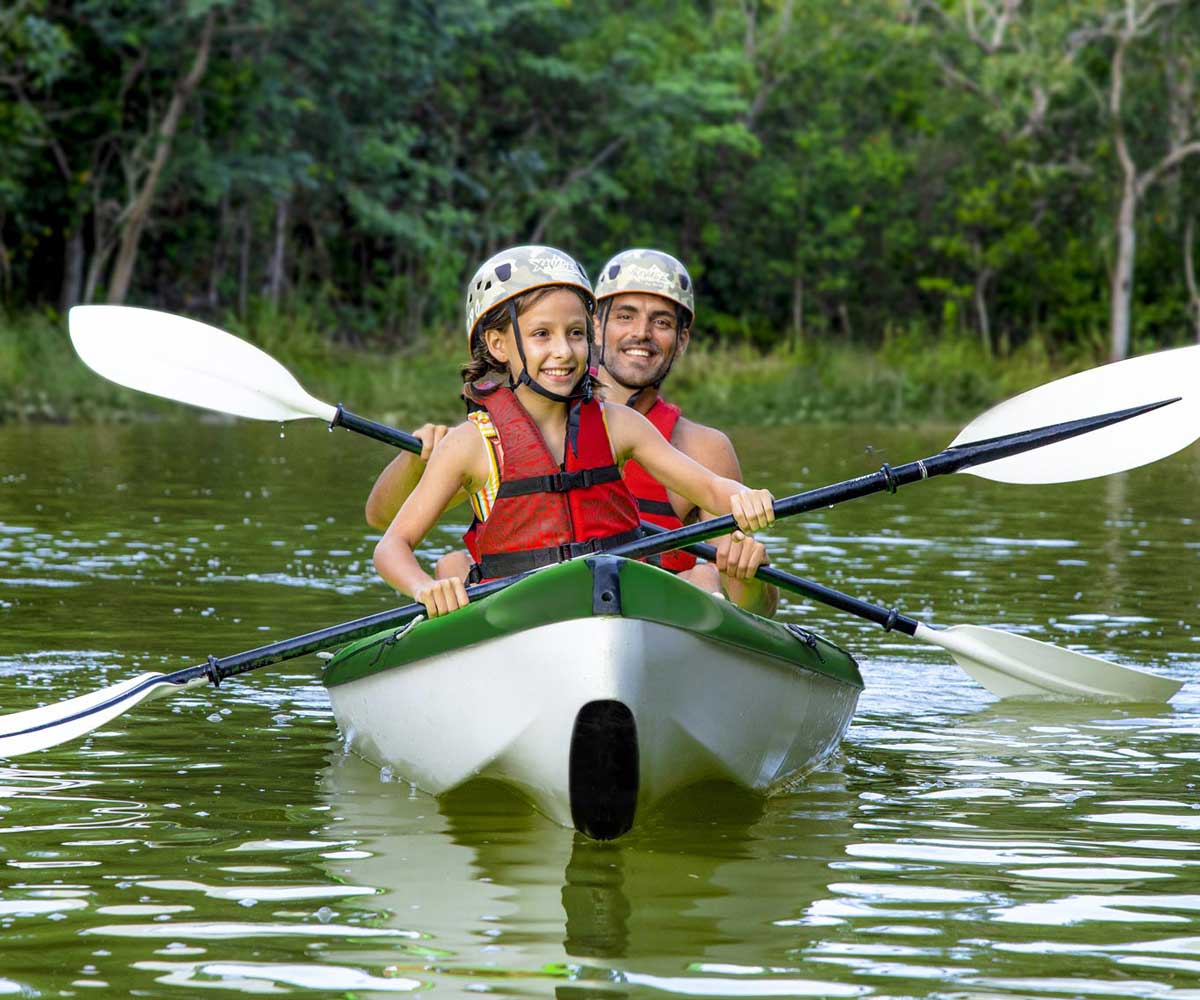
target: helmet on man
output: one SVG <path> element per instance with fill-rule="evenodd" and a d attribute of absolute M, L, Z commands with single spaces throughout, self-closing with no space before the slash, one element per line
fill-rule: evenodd
<path fill-rule="evenodd" d="M 600 273 L 595 286 L 595 296 L 598 303 L 621 293 L 641 293 L 658 295 L 680 305 L 688 314 L 685 326 L 690 326 L 695 316 L 694 286 L 686 269 L 679 260 L 667 253 L 653 249 L 635 248 L 620 252 L 609 260 Z"/>

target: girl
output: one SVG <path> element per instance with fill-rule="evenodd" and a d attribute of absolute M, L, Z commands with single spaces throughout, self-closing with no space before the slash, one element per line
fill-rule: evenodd
<path fill-rule="evenodd" d="M 713 514 L 731 513 L 745 533 L 770 525 L 774 519 L 771 494 L 711 473 L 672 447 L 644 416 L 629 407 L 608 407 L 592 398 L 591 346 L 595 303 L 589 281 L 579 264 L 563 252 L 540 245 L 507 249 L 482 264 L 467 289 L 466 326 L 472 362 L 463 369 L 469 419 L 446 434 L 433 451 L 423 475 L 375 548 L 375 566 L 386 581 L 426 606 L 430 618 L 453 611 L 469 602 L 462 577 L 434 580 L 419 566 L 413 550 L 461 491 L 469 498 L 477 518 L 465 538 L 475 563 L 470 581 L 506 576 L 616 546 L 639 536 L 637 503 L 620 478 L 619 465 L 633 458 L 668 488 Z M 507 385 L 498 384 L 495 375 L 507 376 Z"/>

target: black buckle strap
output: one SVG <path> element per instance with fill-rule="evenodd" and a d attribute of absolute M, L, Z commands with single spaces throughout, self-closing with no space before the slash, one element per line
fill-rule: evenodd
<path fill-rule="evenodd" d="M 537 493 L 562 493 L 620 480 L 620 472 L 616 464 L 600 467 L 569 471 L 560 471 L 549 475 L 529 477 L 502 482 L 497 493 L 497 498 L 515 497 Z"/>
<path fill-rule="evenodd" d="M 605 537 L 541 548 L 487 555 L 472 568 L 471 574 L 479 580 L 500 578 L 567 561 L 577 557 L 599 553 L 641 538 L 641 528 Z"/>
<path fill-rule="evenodd" d="M 653 500 L 640 497 L 635 497 L 640 512 L 658 516 L 677 517 L 676 512 L 670 503 L 666 501 Z"/>

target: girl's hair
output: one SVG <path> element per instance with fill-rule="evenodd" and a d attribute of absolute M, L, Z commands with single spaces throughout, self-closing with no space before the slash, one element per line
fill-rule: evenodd
<path fill-rule="evenodd" d="M 493 356 L 487 346 L 485 334 L 491 330 L 506 330 L 511 324 L 508 301 L 494 307 L 481 316 L 472 335 L 471 348 L 471 361 L 461 367 L 461 376 L 464 383 L 474 383 L 493 373 L 508 374 L 508 367 Z M 594 345 L 595 339 L 593 320 L 589 303 L 580 289 L 570 286 L 546 286 L 524 292 L 511 300 L 519 317 L 551 293 L 563 289 L 570 291 L 580 299 L 585 308 L 587 338 L 589 345 Z M 598 384 L 589 372 L 586 376 L 592 386 Z"/>

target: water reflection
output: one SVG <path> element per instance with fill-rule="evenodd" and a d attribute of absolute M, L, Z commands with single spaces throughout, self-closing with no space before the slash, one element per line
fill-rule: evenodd
<path fill-rule="evenodd" d="M 781 958 L 791 938 L 793 922 L 824 894 L 827 866 L 842 855 L 853 836 L 849 818 L 854 804 L 838 772 L 823 773 L 801 794 L 767 802 L 724 786 L 704 786 L 674 799 L 631 835 L 614 843 L 599 843 L 555 826 L 501 786 L 481 781 L 435 801 L 399 782 L 381 782 L 376 769 L 352 756 L 337 755 L 320 785 L 332 819 L 325 832 L 330 839 L 352 839 L 355 848 L 338 857 L 330 873 L 340 881 L 375 886 L 379 894 L 365 900 L 388 926 L 419 927 L 426 937 L 427 961 L 391 966 L 398 973 L 496 981 L 497 977 L 568 979 L 572 983 L 639 984 L 674 983 L 676 988 L 704 990 L 716 968 L 745 965 L 745 940 L 776 934 Z M 786 863 L 786 879 L 771 863 Z"/>

